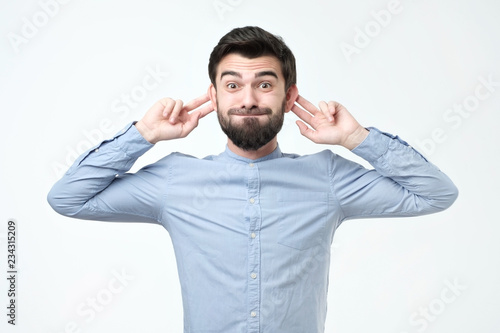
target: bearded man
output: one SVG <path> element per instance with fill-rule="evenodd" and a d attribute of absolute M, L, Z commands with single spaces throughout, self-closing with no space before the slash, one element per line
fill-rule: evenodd
<path fill-rule="evenodd" d="M 258 27 L 245 27 L 232 30 L 222 38 L 211 54 L 208 68 L 211 82 L 207 93 L 185 104 L 181 101 L 165 98 L 153 105 L 140 121 L 131 123 L 118 135 L 83 154 L 54 186 L 48 196 L 48 201 L 57 212 L 73 218 L 106 221 L 148 222 L 162 225 L 169 232 L 175 252 L 183 299 L 185 333 L 237 333 L 241 332 L 298 333 L 324 333 L 331 245 L 335 231 L 344 221 L 357 218 L 414 216 L 442 211 L 455 201 L 458 191 L 448 177 L 400 138 L 359 124 L 344 106 L 334 101 L 319 103 L 317 107 L 298 94 L 294 56 L 282 39 Z M 160 141 L 183 138 L 198 126 L 200 119 L 215 110 L 221 126 L 228 138 L 225 152 L 200 159 L 179 153 L 173 153 L 133 174 L 127 172 L 138 158 Z M 281 152 L 277 140 L 285 115 L 290 110 L 300 118 L 297 122 L 300 133 L 316 143 L 342 146 L 368 161 L 375 169 L 367 169 L 328 150 L 305 156 Z"/>

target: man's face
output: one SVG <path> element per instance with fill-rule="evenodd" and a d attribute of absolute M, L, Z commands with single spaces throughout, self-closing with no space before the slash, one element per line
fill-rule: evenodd
<path fill-rule="evenodd" d="M 216 79 L 216 88 L 211 86 L 212 96 L 216 96 L 216 106 L 219 122 L 223 131 L 234 144 L 244 150 L 257 150 L 272 140 L 283 126 L 284 114 L 287 109 L 287 96 L 285 92 L 285 82 L 278 59 L 270 56 L 265 56 L 249 59 L 237 54 L 229 54 L 223 58 L 218 67 Z"/>

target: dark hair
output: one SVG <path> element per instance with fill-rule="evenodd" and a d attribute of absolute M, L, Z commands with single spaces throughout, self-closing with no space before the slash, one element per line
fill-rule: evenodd
<path fill-rule="evenodd" d="M 217 67 L 221 60 L 227 55 L 232 53 L 236 53 L 251 59 L 263 56 L 273 56 L 277 58 L 281 65 L 282 73 L 285 79 L 285 92 L 291 85 L 296 84 L 296 70 L 295 57 L 291 51 L 280 36 L 273 35 L 259 27 L 253 26 L 246 26 L 248 27 L 236 28 L 232 30 L 220 39 L 218 44 L 214 48 L 210 56 L 208 70 L 210 79 L 213 85 L 216 86 Z"/>

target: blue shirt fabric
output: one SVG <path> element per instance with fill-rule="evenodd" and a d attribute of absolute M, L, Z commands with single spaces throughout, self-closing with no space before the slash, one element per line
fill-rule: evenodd
<path fill-rule="evenodd" d="M 137 159 L 153 146 L 130 124 L 121 133 L 83 154 L 54 186 L 48 196 L 49 203 L 60 214 L 81 219 L 159 223 L 168 231 L 174 247 L 182 292 L 184 315 L 184 333 L 317 333 L 324 332 L 331 245 L 335 231 L 343 221 L 356 218 L 416 216 L 440 211 L 450 206 L 457 197 L 457 189 L 448 177 L 401 139 L 371 127 L 367 139 L 352 151 L 367 161 L 375 168 L 369 170 L 328 150 L 305 156 L 282 153 L 279 148 L 263 158 L 252 160 L 236 155 L 227 148 L 223 153 L 200 159 L 180 153 L 173 153 L 133 174 L 126 173 Z"/>

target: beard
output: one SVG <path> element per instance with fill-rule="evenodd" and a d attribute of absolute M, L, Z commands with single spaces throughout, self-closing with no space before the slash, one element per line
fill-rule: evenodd
<path fill-rule="evenodd" d="M 273 114 L 271 108 L 229 109 L 225 118 L 217 103 L 217 113 L 220 126 L 223 131 L 232 142 L 238 147 L 247 151 L 255 151 L 271 141 L 278 133 L 281 129 L 284 121 L 284 116 L 286 104 L 286 100 L 284 100 L 280 111 Z M 233 114 L 265 114 L 267 118 L 267 122 L 262 125 L 257 117 L 244 117 L 242 124 L 234 124 L 230 116 Z"/>

